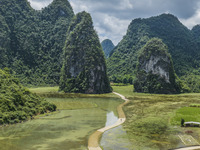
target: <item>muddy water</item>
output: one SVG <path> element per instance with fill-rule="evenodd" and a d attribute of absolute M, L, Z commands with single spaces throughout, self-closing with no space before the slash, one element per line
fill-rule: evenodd
<path fill-rule="evenodd" d="M 61 104 L 62 108 L 66 108 L 63 105 L 67 105 L 68 101 L 72 104 L 72 102 L 77 103 L 81 102 L 84 107 L 89 106 L 96 106 L 83 109 L 76 109 L 72 110 L 62 109 L 59 113 L 49 116 L 43 117 L 20 124 L 0 128 L 0 149 L 3 150 L 87 150 L 87 142 L 89 135 L 106 124 L 108 125 L 117 119 L 117 117 L 112 117 L 117 115 L 116 108 L 121 102 L 120 100 L 114 98 L 110 99 L 106 99 L 100 98 L 96 99 L 92 98 L 82 99 L 51 99 L 48 101 L 55 102 Z M 93 105 L 87 105 L 91 103 Z M 112 119 L 106 119 L 110 117 Z"/>

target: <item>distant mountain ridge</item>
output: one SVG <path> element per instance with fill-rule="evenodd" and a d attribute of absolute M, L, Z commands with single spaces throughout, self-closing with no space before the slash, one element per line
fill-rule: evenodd
<path fill-rule="evenodd" d="M 106 39 L 102 41 L 101 44 L 102 47 L 106 57 L 107 59 L 109 57 L 111 52 L 114 48 L 115 47 L 113 43 L 110 39 Z"/>
<path fill-rule="evenodd" d="M 133 74 L 136 67 L 136 63 L 138 58 L 139 51 L 146 43 L 150 39 L 154 37 L 161 38 L 168 47 L 174 63 L 174 67 L 176 72 L 180 77 L 198 68 L 200 63 L 200 53 L 198 50 L 200 46 L 197 41 L 195 35 L 195 28 L 192 30 L 187 29 L 178 19 L 178 18 L 170 14 L 163 14 L 158 16 L 145 19 L 134 19 L 129 26 L 126 34 L 124 37 L 116 47 L 113 52 L 111 56 L 108 60 L 108 72 L 110 77 L 114 74 L 119 74 L 123 75 L 128 74 Z"/>
<path fill-rule="evenodd" d="M 0 32 L 1 30 L 0 39 L 0 59 L 0 68 L 8 67 L 14 70 L 24 85 L 25 84 L 41 85 L 48 84 L 55 85 L 59 83 L 60 70 L 62 62 L 62 51 L 66 38 L 66 34 L 69 24 L 71 20 L 74 15 L 72 8 L 68 0 L 55 0 L 47 7 L 39 11 L 33 10 L 27 0 L 1 0 L 0 5 Z"/>

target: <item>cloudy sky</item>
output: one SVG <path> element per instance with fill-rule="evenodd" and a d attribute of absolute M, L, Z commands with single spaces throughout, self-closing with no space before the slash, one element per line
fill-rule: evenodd
<path fill-rule="evenodd" d="M 195 25 L 200 23 L 200 0 L 69 0 L 73 8 L 75 13 L 77 13 L 84 10 L 90 13 L 92 16 L 95 28 L 99 35 L 101 41 L 107 38 L 111 39 L 115 45 L 119 42 L 126 33 L 128 26 L 133 19 L 138 18 L 147 18 L 147 17 L 159 15 L 163 13 L 169 13 L 173 14 L 178 17 L 181 22 L 190 29 Z M 45 7 L 54 0 L 29 0 L 33 8 L 38 9 Z"/>

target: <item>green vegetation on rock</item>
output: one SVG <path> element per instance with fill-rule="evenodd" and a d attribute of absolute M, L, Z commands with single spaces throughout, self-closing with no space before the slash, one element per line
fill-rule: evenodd
<path fill-rule="evenodd" d="M 200 54 L 198 49 L 200 48 L 199 35 L 199 26 L 195 26 L 192 30 L 187 29 L 176 17 L 170 14 L 163 14 L 158 16 L 152 17 L 145 19 L 134 19 L 129 26 L 126 34 L 120 42 L 111 53 L 111 55 L 107 62 L 108 64 L 108 74 L 110 78 L 114 75 L 119 75 L 123 76 L 128 74 L 132 76 L 133 74 L 135 77 L 135 71 L 138 57 L 140 53 L 140 50 L 150 39 L 155 37 L 161 39 L 168 47 L 168 49 L 173 61 L 175 71 L 180 78 L 184 80 L 184 76 L 192 73 L 195 75 L 199 75 Z M 193 86 L 188 82 L 186 83 L 189 87 Z M 199 89 L 195 89 L 194 91 L 199 91 Z"/>
<path fill-rule="evenodd" d="M 161 40 L 157 38 L 152 38 L 154 39 L 149 40 L 146 45 L 142 48 L 138 59 L 138 63 L 136 71 L 136 78 L 134 82 L 134 87 L 136 92 L 155 93 L 161 93 L 165 94 L 174 93 L 180 93 L 181 91 L 181 85 L 175 80 L 179 80 L 174 71 L 173 63 L 170 54 L 168 53 L 168 49 L 166 45 Z"/>
<path fill-rule="evenodd" d="M 63 66 L 61 71 L 60 86 L 60 90 L 63 90 L 64 92 L 85 93 L 107 93 L 111 92 L 111 89 L 108 77 L 107 76 L 107 71 L 106 64 L 103 52 L 96 32 L 93 27 L 93 23 L 90 14 L 85 12 L 81 12 L 76 15 L 73 19 L 68 30 L 67 37 L 64 49 L 64 61 Z"/>
<path fill-rule="evenodd" d="M 27 0 L 1 0 L 0 5 L 0 68 L 8 67 L 15 71 L 17 76 L 24 85 L 59 85 L 59 77 L 60 71 L 62 64 L 62 51 L 66 38 L 66 33 L 70 22 L 74 15 L 72 8 L 67 0 L 55 0 L 47 7 L 39 11 L 33 10 Z"/>
<path fill-rule="evenodd" d="M 106 39 L 102 41 L 101 44 L 102 47 L 106 57 L 107 59 L 109 57 L 111 52 L 114 48 L 115 47 L 111 40 L 107 39 Z"/>
<path fill-rule="evenodd" d="M 5 124 L 9 124 L 18 123 L 25 120 L 29 119 L 33 116 L 47 112 L 56 110 L 56 106 L 53 104 L 51 104 L 38 96 L 34 94 L 33 94 L 27 89 L 22 86 L 17 78 L 13 77 L 8 69 L 4 69 L 6 70 L 0 70 L 0 125 Z"/>

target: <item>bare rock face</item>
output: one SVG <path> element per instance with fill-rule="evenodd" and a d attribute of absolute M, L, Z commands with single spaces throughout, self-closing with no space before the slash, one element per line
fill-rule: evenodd
<path fill-rule="evenodd" d="M 143 69 L 146 73 L 150 73 L 154 75 L 158 75 L 159 77 L 164 79 L 167 83 L 170 83 L 169 78 L 169 72 L 171 64 L 171 62 L 170 57 L 166 56 L 154 56 L 152 55 L 149 60 L 144 61 L 143 59 L 143 63 L 141 60 L 142 66 L 141 64 L 141 69 Z"/>
<path fill-rule="evenodd" d="M 155 38 L 153 38 L 142 48 L 141 53 L 138 60 L 137 70 L 136 79 L 134 83 L 134 87 L 136 92 L 153 93 L 161 93 L 165 94 L 172 93 L 180 93 L 180 88 L 177 84 L 176 81 L 176 77 L 173 66 L 172 60 L 170 54 L 168 53 L 168 49 L 166 45 L 159 39 Z"/>
<path fill-rule="evenodd" d="M 95 94 L 108 93 L 112 91 L 107 74 L 106 64 L 104 56 L 103 51 L 100 44 L 99 39 L 93 27 L 92 17 L 86 12 L 82 12 L 77 14 L 73 19 L 68 31 L 68 33 L 64 49 L 64 59 L 63 66 L 61 72 L 60 86 L 60 90 L 69 93 L 69 92 L 80 93 Z"/>

